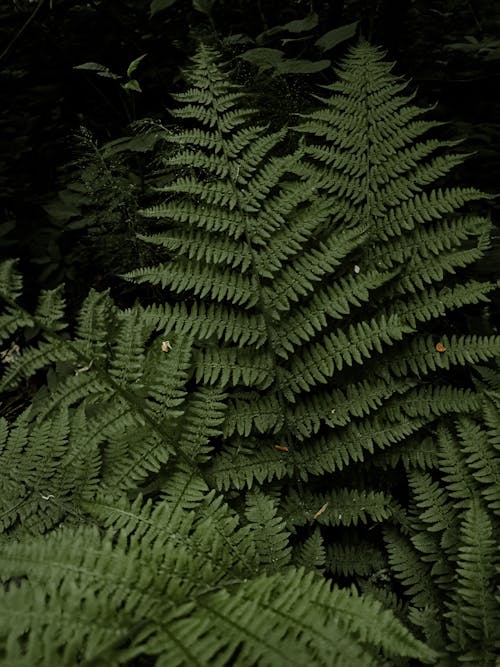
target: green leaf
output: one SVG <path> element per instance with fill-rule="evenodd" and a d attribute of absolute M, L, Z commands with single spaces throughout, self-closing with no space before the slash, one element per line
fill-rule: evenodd
<path fill-rule="evenodd" d="M 107 78 L 118 79 L 122 78 L 120 76 L 113 73 L 106 67 L 98 63 L 92 62 L 88 62 L 77 66 L 74 66 L 73 69 L 86 70 L 91 71 L 95 71 L 98 75 Z"/>
<path fill-rule="evenodd" d="M 283 32 L 298 33 L 305 32 L 310 30 L 317 26 L 318 22 L 318 16 L 316 13 L 312 13 L 302 20 L 295 20 L 283 25 L 275 26 L 258 35 L 255 40 L 256 44 L 261 44 L 265 43 L 267 39 L 275 35 Z M 305 39 L 310 38 L 309 34 Z"/>
<path fill-rule="evenodd" d="M 70 201 L 64 201 L 61 195 L 59 198 L 52 201 L 42 207 L 51 218 L 57 221 L 62 220 L 66 221 L 73 217 L 81 214 L 81 210 L 80 207 Z"/>
<path fill-rule="evenodd" d="M 178 0 L 152 0 L 150 8 L 150 17 L 152 17 L 158 13 L 172 6 Z"/>
<path fill-rule="evenodd" d="M 212 10 L 216 0 L 192 0 L 192 4 L 194 9 L 209 16 L 211 15 Z"/>
<path fill-rule="evenodd" d="M 294 20 L 280 27 L 284 30 L 294 33 L 298 33 L 310 30 L 314 28 L 318 25 L 318 15 L 314 12 L 301 20 Z"/>
<path fill-rule="evenodd" d="M 267 68 L 275 68 L 282 60 L 284 54 L 281 50 L 269 48 L 255 48 L 253 49 L 249 49 L 239 56 L 241 58 L 264 69 Z"/>
<path fill-rule="evenodd" d="M 318 61 L 313 61 L 305 59 L 287 59 L 278 63 L 276 68 L 279 74 L 291 73 L 296 74 L 305 74 L 318 72 L 330 67 L 331 61 L 327 59 Z"/>
<path fill-rule="evenodd" d="M 125 83 L 126 84 L 121 84 L 121 87 L 125 90 L 129 90 L 137 92 L 142 92 L 142 90 L 139 83 L 136 79 L 131 79 L 131 80 Z"/>
<path fill-rule="evenodd" d="M 148 54 L 143 54 L 131 62 L 127 70 L 127 78 L 131 78 L 133 74 L 136 70 L 139 64 L 147 55 Z"/>
<path fill-rule="evenodd" d="M 126 136 L 106 143 L 103 147 L 103 156 L 108 159 L 116 155 L 129 152 L 138 152 L 143 153 L 151 150 L 160 137 L 160 135 L 155 133 L 149 134 L 139 134 L 135 136 Z"/>
<path fill-rule="evenodd" d="M 349 39 L 355 35 L 359 21 L 351 23 L 332 30 L 326 33 L 315 42 L 315 45 L 323 51 L 331 49 L 347 39 Z"/>

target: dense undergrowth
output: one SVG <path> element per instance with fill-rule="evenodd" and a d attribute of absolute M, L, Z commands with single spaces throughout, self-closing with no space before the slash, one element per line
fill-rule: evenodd
<path fill-rule="evenodd" d="M 271 129 L 243 86 L 234 82 L 218 51 L 201 43 L 186 74 L 187 85 L 165 123 L 139 124 L 133 137 L 108 145 L 70 182 L 61 197 L 74 213 L 63 220 L 85 228 L 89 246 L 113 242 L 113 272 L 131 307 L 120 307 L 107 291 L 91 290 L 75 319 L 67 314 L 63 288 L 43 291 L 33 307 L 23 300 L 22 279 L 13 260 L 2 264 L 0 291 L 6 307 L 0 320 L 5 370 L 0 388 L 6 393 L 23 391 L 31 399 L 2 423 L 0 512 L 2 579 L 2 664 L 317 665 L 495 664 L 499 643 L 500 380 L 494 362 L 500 355 L 500 337 L 460 330 L 460 312 L 486 307 L 496 284 L 481 280 L 472 268 L 488 249 L 492 223 L 485 213 L 488 196 L 473 187 L 447 186 L 448 173 L 466 157 L 419 106 L 378 50 L 361 39 L 314 100 L 315 109 L 291 116 L 288 127 Z"/>

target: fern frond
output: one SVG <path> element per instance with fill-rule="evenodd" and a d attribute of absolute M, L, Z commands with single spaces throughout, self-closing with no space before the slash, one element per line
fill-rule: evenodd
<path fill-rule="evenodd" d="M 255 392 L 249 392 L 245 395 L 235 395 L 229 401 L 224 427 L 224 435 L 228 438 L 237 433 L 242 436 L 248 436 L 255 431 L 262 433 L 279 433 L 283 428 L 285 418 L 279 396 L 273 393 L 266 393 L 262 396 Z"/>
<path fill-rule="evenodd" d="M 496 539 L 498 535 L 496 461 L 488 447 L 488 433 L 480 423 L 477 411 L 475 417 L 462 415 L 456 419 L 455 427 L 440 425 L 438 429 L 437 456 L 432 473 L 409 469 L 407 473 L 410 490 L 409 509 L 402 528 L 408 537 L 397 531 L 385 530 L 389 562 L 395 576 L 402 581 L 412 599 L 408 617 L 411 623 L 423 629 L 427 640 L 449 664 L 457 661 L 494 666 L 500 636 L 498 632 L 500 608 L 494 591 L 498 584 Z M 428 594 L 434 585 L 433 598 Z"/>
<path fill-rule="evenodd" d="M 476 451 L 481 450 L 481 445 L 475 438 L 483 439 L 484 435 L 478 427 L 474 428 L 472 421 L 459 418 L 459 422 L 467 429 L 467 438 L 460 442 L 452 431 L 441 426 L 438 431 L 439 450 L 438 448 L 439 464 L 446 491 L 453 500 L 455 507 L 460 508 L 468 507 L 471 499 L 478 494 L 478 487 L 472 476 L 472 470 L 467 464 L 465 447 L 473 447 Z"/>
<path fill-rule="evenodd" d="M 226 406 L 224 400 L 225 396 L 218 391 L 211 388 L 201 388 L 200 390 L 192 392 L 187 402 L 181 419 L 179 423 L 180 433 L 176 448 L 185 453 L 190 460 L 202 463 L 208 459 L 209 454 L 213 448 L 210 444 L 211 440 L 220 435 L 225 416 Z"/>
<path fill-rule="evenodd" d="M 309 538 L 306 539 L 304 543 L 299 545 L 294 551 L 292 559 L 294 564 L 298 567 L 303 567 L 306 571 L 313 570 L 323 572 L 325 564 L 327 564 L 324 542 L 319 529 L 316 529 Z"/>
<path fill-rule="evenodd" d="M 2 421 L 2 442 L 0 446 L 0 533 L 9 532 L 10 536 L 43 533 L 57 525 L 63 519 L 79 518 L 81 513 L 78 509 L 79 501 L 94 494 L 97 488 L 100 469 L 100 454 L 98 443 L 90 441 L 83 448 L 83 439 L 78 438 L 85 426 L 85 418 L 81 410 L 70 417 L 67 410 L 60 408 L 49 422 L 40 423 L 30 428 L 28 412 L 23 413 L 9 429 L 6 422 Z"/>
<path fill-rule="evenodd" d="M 22 294 L 23 284 L 22 274 L 16 269 L 16 259 L 4 260 L 0 265 L 0 294 L 4 300 L 17 301 Z"/>
<path fill-rule="evenodd" d="M 453 549 L 456 544 L 455 539 L 457 527 L 457 514 L 451 510 L 448 496 L 446 492 L 438 482 L 434 482 L 429 474 L 414 470 L 408 473 L 408 479 L 413 495 L 415 504 L 419 511 L 419 520 L 428 525 L 427 529 L 431 532 L 438 532 L 442 533 L 442 543 L 444 547 Z"/>
<path fill-rule="evenodd" d="M 377 655 L 417 657 L 430 661 L 435 657 L 432 651 L 414 637 L 394 616 L 370 597 L 361 597 L 353 590 L 331 589 L 331 584 L 302 569 L 284 568 L 272 575 L 255 575 L 244 560 L 254 553 L 252 534 L 260 535 L 261 527 L 258 515 L 256 529 L 252 528 L 257 505 L 252 504 L 249 526 L 238 529 L 233 513 L 211 494 L 207 494 L 201 481 L 188 480 L 179 472 L 175 486 L 181 492 L 154 504 L 139 497 L 133 504 L 123 498 L 113 501 L 104 498 L 85 507 L 96 519 L 103 518 L 105 531 L 92 527 L 67 528 L 39 539 L 5 545 L 0 554 L 4 577 L 22 576 L 25 580 L 0 591 L 1 638 L 5 641 L 4 659 L 21 665 L 80 664 L 95 662 L 124 663 L 140 656 L 157 656 L 156 664 L 181 665 L 206 664 L 216 657 L 219 665 L 233 664 L 235 659 L 250 664 L 288 665 L 295 664 L 378 664 Z M 182 489 L 193 489 L 189 501 Z M 190 503 L 194 509 L 180 509 Z"/>
<path fill-rule="evenodd" d="M 195 295 L 202 297 L 209 295 L 215 302 L 222 302 L 226 300 L 235 305 L 241 305 L 248 308 L 254 305 L 258 301 L 258 296 L 250 278 L 246 276 L 228 269 L 224 270 L 215 266 L 192 261 L 189 265 L 189 271 L 186 266 L 179 265 L 174 268 L 168 265 L 139 269 L 128 273 L 127 277 L 134 280 L 139 284 L 143 283 L 158 284 L 164 288 L 168 287 L 177 293 L 181 293 L 191 289 Z"/>
<path fill-rule="evenodd" d="M 430 606 L 438 608 L 441 606 L 439 597 L 430 577 L 430 566 L 424 563 L 419 557 L 409 539 L 393 529 L 385 529 L 384 533 L 389 563 L 395 574 L 405 589 L 406 595 L 410 598 L 412 606 L 419 608 Z"/>
<path fill-rule="evenodd" d="M 230 383 L 233 387 L 239 384 L 264 389 L 270 386 L 274 379 L 273 372 L 273 358 L 269 350 L 265 349 L 253 350 L 251 348 L 227 347 L 220 348 L 208 347 L 204 350 L 198 351 L 195 356 L 196 368 L 196 381 L 208 384 L 218 384 L 223 387 Z"/>
<path fill-rule="evenodd" d="M 171 331 L 167 340 L 162 337 L 151 338 L 152 328 L 142 320 L 142 311 L 138 309 L 119 312 L 107 295 L 91 292 L 81 310 L 74 337 L 60 336 L 54 320 L 46 320 L 52 342 L 30 348 L 21 356 L 28 378 L 34 368 L 43 367 L 54 360 L 66 362 L 49 371 L 49 384 L 39 390 L 30 408 L 10 427 L 5 424 L 0 455 L 4 492 L 0 494 L 0 528 L 11 535 L 44 532 L 64 521 L 81 516 L 81 503 L 96 494 L 97 486 L 111 493 L 137 488 L 159 474 L 168 461 L 175 458 L 190 462 L 195 468 L 206 458 L 211 449 L 209 442 L 221 433 L 225 407 L 224 396 L 218 389 L 201 389 L 188 398 L 185 388 L 192 368 L 192 341 L 188 336 Z M 19 376 L 16 368 L 7 373 L 7 377 Z M 43 318 L 37 315 L 37 322 L 41 325 Z"/>
<path fill-rule="evenodd" d="M 267 333 L 266 324 L 262 314 L 247 312 L 236 312 L 225 305 L 214 303 L 195 302 L 189 306 L 182 302 L 170 305 L 150 306 L 141 309 L 141 316 L 145 324 L 156 330 L 169 331 L 173 329 L 180 333 L 186 333 L 190 332 L 192 336 L 200 340 L 210 340 L 214 335 L 226 343 L 235 343 L 242 347 L 248 345 L 258 349 L 267 341 Z"/>
<path fill-rule="evenodd" d="M 436 340 L 429 336 L 425 337 L 417 336 L 401 346 L 400 350 L 395 352 L 389 362 L 389 371 L 399 377 L 406 376 L 411 372 L 419 376 L 430 373 L 432 371 L 449 369 L 453 365 L 464 365 L 477 363 L 497 357 L 500 353 L 500 336 L 480 336 L 476 335 L 460 336 L 453 335 L 449 338 L 444 334 L 439 340 L 445 349 L 442 353 L 436 350 Z M 382 374 L 386 371 L 381 369 Z"/>
<path fill-rule="evenodd" d="M 384 470 L 393 469 L 401 462 L 404 467 L 407 471 L 417 468 L 423 470 L 429 470 L 437 467 L 438 456 L 435 443 L 432 437 L 418 434 L 409 437 L 404 442 L 393 447 L 378 454 L 374 460 L 374 465 L 383 468 Z"/>
<path fill-rule="evenodd" d="M 458 418 L 456 422 L 456 436 L 449 431 L 441 433 L 440 443 L 442 466 L 447 475 L 444 479 L 447 484 L 452 486 L 455 497 L 459 498 L 466 506 L 471 498 L 475 498 L 481 494 L 492 512 L 498 515 L 500 511 L 500 463 L 489 431 L 477 421 L 464 416 Z"/>
<path fill-rule="evenodd" d="M 376 416 L 358 423 L 352 423 L 342 432 L 316 437 L 297 445 L 287 453 L 293 452 L 293 456 L 283 456 L 274 451 L 275 440 L 264 439 L 265 447 L 257 447 L 255 438 L 246 442 L 248 449 L 239 451 L 236 445 L 229 447 L 212 460 L 207 470 L 207 479 L 219 489 L 251 487 L 255 482 L 262 483 L 287 476 L 296 475 L 306 481 L 310 475 L 319 475 L 341 470 L 353 462 L 363 461 L 367 452 L 373 454 L 376 447 L 389 447 L 405 439 L 430 421 L 425 417 L 407 418 L 402 422 L 391 424 L 384 424 Z"/>
<path fill-rule="evenodd" d="M 403 322 L 416 329 L 419 323 L 444 316 L 448 311 L 457 309 L 467 304 L 475 304 L 489 301 L 487 296 L 495 287 L 490 284 L 480 283 L 476 281 L 470 281 L 464 284 L 451 287 L 446 287 L 438 291 L 431 287 L 427 291 L 413 294 L 403 301 L 395 300 L 393 306 L 386 312 L 396 312 Z M 401 276 L 404 290 L 405 276 Z"/>
<path fill-rule="evenodd" d="M 484 664 L 492 664 L 500 636 L 500 616 L 498 603 L 494 594 L 496 547 L 492 532 L 492 526 L 487 514 L 477 500 L 471 502 L 471 506 L 465 513 L 461 526 L 461 545 L 459 549 L 457 564 L 457 574 L 458 580 L 450 610 L 445 614 L 449 621 L 448 631 L 452 644 L 450 648 L 455 652 L 460 653 L 469 661 L 480 661 Z"/>
<path fill-rule="evenodd" d="M 372 351 L 382 352 L 382 343 L 390 345 L 403 338 L 404 333 L 412 332 L 410 328 L 400 323 L 397 315 L 392 315 L 387 319 L 383 316 L 370 322 L 363 322 L 357 325 L 351 325 L 346 332 L 339 330 L 325 338 L 321 344 L 313 344 L 306 349 L 301 359 L 291 361 L 290 372 L 286 374 L 284 380 L 294 394 L 319 384 L 323 384 L 337 371 L 341 371 L 345 364 L 351 367 L 354 363 L 361 364 L 364 358 L 370 358 Z"/>
<path fill-rule="evenodd" d="M 302 440 L 309 437 L 318 432 L 324 423 L 332 428 L 346 425 L 355 417 L 361 418 L 377 410 L 392 396 L 396 394 L 406 396 L 406 391 L 414 385 L 415 381 L 411 379 L 404 379 L 398 380 L 382 378 L 375 378 L 371 380 L 362 380 L 357 383 L 346 383 L 342 389 L 322 390 L 304 398 L 290 408 L 287 413 L 287 421 L 291 424 L 298 439 Z M 406 404 L 404 397 L 402 401 Z"/>
<path fill-rule="evenodd" d="M 294 352 L 296 346 L 309 342 L 316 334 L 321 332 L 333 324 L 332 320 L 342 320 L 359 308 L 369 303 L 373 291 L 382 286 L 392 276 L 374 271 L 368 271 L 361 274 L 339 278 L 333 285 L 328 285 L 320 292 L 315 293 L 307 304 L 300 303 L 294 311 L 285 314 L 281 321 L 280 328 L 276 327 L 273 333 L 277 354 L 282 357 L 287 358 Z"/>
<path fill-rule="evenodd" d="M 61 331 L 66 328 L 65 315 L 65 301 L 63 293 L 63 287 L 61 286 L 53 290 L 45 290 L 41 292 L 34 315 L 35 321 L 39 321 L 45 332 L 50 333 L 55 333 Z"/>
<path fill-rule="evenodd" d="M 394 395 L 384 406 L 382 412 L 387 419 L 394 422 L 406 416 L 415 417 L 419 416 L 430 417 L 458 413 L 473 413 L 479 411 L 481 398 L 477 393 L 467 389 L 461 389 L 450 386 L 437 386 L 432 387 L 424 386 L 410 388 L 407 392 Z"/>

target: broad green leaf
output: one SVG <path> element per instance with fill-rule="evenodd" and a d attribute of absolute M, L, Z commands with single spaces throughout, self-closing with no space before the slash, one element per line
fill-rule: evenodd
<path fill-rule="evenodd" d="M 291 38 L 284 38 L 280 40 L 282 46 L 283 46 L 288 43 L 292 43 L 303 42 L 307 41 L 311 39 L 312 35 L 304 35 L 306 36 Z"/>
<path fill-rule="evenodd" d="M 120 76 L 113 73 L 106 67 L 98 63 L 92 62 L 88 62 L 77 66 L 74 66 L 73 69 L 85 70 L 90 71 L 95 71 L 98 75 L 107 78 L 118 79 L 122 78 Z"/>
<path fill-rule="evenodd" d="M 147 56 L 147 54 L 143 54 L 131 62 L 127 70 L 127 78 L 131 78 L 133 74 L 142 60 Z"/>
<path fill-rule="evenodd" d="M 234 44 L 238 44 L 253 43 L 253 40 L 247 35 L 240 33 L 235 34 L 227 36 L 222 39 L 222 43 L 229 45 Z"/>
<path fill-rule="evenodd" d="M 284 53 L 278 49 L 266 48 L 256 48 L 254 49 L 249 49 L 239 56 L 241 58 L 262 68 L 272 68 L 277 66 L 282 60 Z"/>
<path fill-rule="evenodd" d="M 318 15 L 314 12 L 301 20 L 294 20 L 280 27 L 284 30 L 290 32 L 297 33 L 306 31 L 310 30 L 314 28 L 318 25 Z"/>
<path fill-rule="evenodd" d="M 156 14 L 172 6 L 178 0 L 152 0 L 150 8 L 150 17 L 152 17 Z"/>
<path fill-rule="evenodd" d="M 340 43 L 354 36 L 358 25 L 359 21 L 351 23 L 332 30 L 326 33 L 315 42 L 315 45 L 323 51 L 331 49 Z"/>
<path fill-rule="evenodd" d="M 125 90 L 129 90 L 137 92 L 142 92 L 142 90 L 139 83 L 136 79 L 131 79 L 131 80 L 123 84 L 121 84 L 121 87 Z"/>
<path fill-rule="evenodd" d="M 150 151 L 154 146 L 156 142 L 160 137 L 160 133 L 152 133 L 150 134 L 139 134 L 135 136 L 121 137 L 120 138 L 107 143 L 103 147 L 103 155 L 105 158 L 109 158 L 115 155 L 130 151 L 133 152 L 143 152 Z"/>
<path fill-rule="evenodd" d="M 317 26 L 318 22 L 318 16 L 316 13 L 312 13 L 305 18 L 300 20 L 295 20 L 283 25 L 279 25 L 268 29 L 256 37 L 255 42 L 258 44 L 264 44 L 268 38 L 280 33 L 285 32 L 296 33 L 305 32 L 310 30 Z"/>
<path fill-rule="evenodd" d="M 283 73 L 305 74 L 318 72 L 330 67 L 331 61 L 326 59 L 318 61 L 313 61 L 305 59 L 288 59 L 282 61 L 277 64 L 277 70 L 279 74 Z"/>
<path fill-rule="evenodd" d="M 211 14 L 213 7 L 215 3 L 215 0 L 192 0 L 192 4 L 194 9 L 209 16 Z"/>

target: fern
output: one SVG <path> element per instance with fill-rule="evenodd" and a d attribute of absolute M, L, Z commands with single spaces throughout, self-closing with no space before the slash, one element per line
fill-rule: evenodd
<path fill-rule="evenodd" d="M 158 204 L 141 212 L 150 230 L 138 238 L 162 250 L 164 263 L 131 271 L 126 279 L 163 288 L 166 304 L 118 310 L 107 293 L 90 292 L 73 329 L 66 327 L 63 288 L 43 293 L 32 313 L 22 305 L 22 284 L 12 261 L 0 268 L 0 295 L 7 307 L 0 320 L 4 371 L 1 388 L 9 391 L 47 371 L 47 381 L 15 422 L 0 421 L 2 605 L 3 664 L 126 664 L 137 660 L 159 664 L 397 664 L 399 659 L 464 660 L 489 665 L 498 647 L 497 552 L 499 493 L 498 383 L 484 371 L 488 389 L 455 387 L 445 379 L 449 369 L 489 360 L 500 354 L 500 338 L 449 332 L 445 316 L 455 309 L 485 301 L 493 286 L 460 276 L 488 248 L 489 221 L 474 211 L 485 195 L 471 188 L 441 188 L 441 180 L 464 156 L 446 152 L 454 143 L 425 138 L 438 124 L 425 120 L 375 49 L 362 41 L 349 54 L 320 109 L 302 117 L 297 144 L 286 129 L 271 133 L 244 104 L 245 93 L 231 81 L 216 52 L 202 44 L 187 75 L 191 88 L 176 96 L 180 106 L 171 113 L 179 128 L 165 134 L 164 173 L 157 179 Z M 328 571 L 373 592 L 395 610 L 402 623 L 369 596 L 333 587 L 317 574 Z M 404 601 L 387 589 L 388 571 L 399 581 Z M 409 502 L 399 505 L 401 474 L 407 483 Z"/>
<path fill-rule="evenodd" d="M 388 656 L 418 657 L 430 662 L 434 655 L 374 599 L 359 597 L 355 591 L 339 590 L 315 575 L 286 566 L 289 558 L 284 551 L 274 574 L 263 574 L 260 568 L 269 566 L 269 553 L 263 540 L 261 517 L 253 514 L 266 506 L 266 498 L 254 498 L 249 502 L 248 525 L 239 528 L 236 516 L 194 474 L 179 471 L 171 477 L 168 494 L 155 503 L 138 498 L 132 504 L 124 498 L 112 501 L 103 496 L 85 504 L 86 512 L 103 527 L 100 532 L 95 526 L 67 527 L 52 534 L 3 546 L 1 556 L 3 577 L 24 577 L 19 585 L 12 580 L 2 594 L 0 635 L 5 641 L 0 663 L 21 665 L 126 664 L 139 656 L 150 656 L 156 665 L 256 664 L 283 665 L 357 664 L 376 665 L 380 649 Z M 280 525 L 266 520 L 266 540 L 280 541 Z"/>
<path fill-rule="evenodd" d="M 499 337 L 463 336 L 448 332 L 445 315 L 466 305 L 484 302 L 494 286 L 460 278 L 461 270 L 476 261 L 487 248 L 490 223 L 470 207 L 487 196 L 472 188 L 442 188 L 442 179 L 466 157 L 448 151 L 456 144 L 427 137 L 440 124 L 419 119 L 423 111 L 415 107 L 376 49 L 361 41 L 346 58 L 320 109 L 307 115 L 296 129 L 301 143 L 293 158 L 282 154 L 274 134 L 265 139 L 265 129 L 251 125 L 248 111 L 236 111 L 230 120 L 245 118 L 246 132 L 226 122 L 218 104 L 236 90 L 217 63 L 217 55 L 202 46 L 190 75 L 189 105 L 174 114 L 198 122 L 198 129 L 181 132 L 177 169 L 182 163 L 190 175 L 168 184 L 168 201 L 144 212 L 145 216 L 162 222 L 166 230 L 151 236 L 171 253 L 166 265 L 127 275 L 132 279 L 163 282 L 193 306 L 166 305 L 147 309 L 144 315 L 159 326 L 170 325 L 180 316 L 183 327 L 202 343 L 196 357 L 197 381 L 221 386 L 230 393 L 222 447 L 204 474 L 211 485 L 230 490 L 282 481 L 281 505 L 289 528 L 295 531 L 311 522 L 324 527 L 366 520 L 401 523 L 403 533 L 385 527 L 390 564 L 403 583 L 408 600 L 407 617 L 442 652 L 453 651 L 444 619 L 450 587 L 456 586 L 461 514 L 452 508 L 458 486 L 448 491 L 428 471 L 443 464 L 423 429 L 448 413 L 476 417 L 481 407 L 477 392 L 446 385 L 445 372 L 455 366 L 467 366 L 499 355 Z M 366 460 L 392 467 L 402 460 L 407 469 L 413 499 L 408 517 L 390 501 L 378 508 L 373 491 L 349 489 L 342 504 L 339 491 L 314 494 L 315 486 L 332 484 L 330 475 Z M 325 565 L 316 534 L 302 529 L 306 543 L 294 553 L 314 569 Z M 333 552 L 326 563 L 337 572 Z M 209 195 L 211 180 L 217 178 L 217 188 Z M 493 480 L 491 463 L 484 480 Z M 306 491 L 297 479 L 312 485 Z M 252 332 L 243 338 L 244 325 Z"/>
<path fill-rule="evenodd" d="M 38 327 L 46 341 L 25 348 L 9 365 L 4 376 L 5 386 L 11 386 L 21 375 L 30 376 L 35 369 L 48 368 L 48 384 L 40 387 L 30 407 L 12 424 L 2 421 L 0 455 L 2 481 L 0 495 L 0 527 L 11 534 L 44 532 L 65 518 L 80 517 L 80 503 L 107 488 L 112 493 L 129 490 L 151 481 L 170 460 L 181 459 L 196 467 L 209 456 L 211 439 L 219 434 L 225 408 L 224 395 L 214 388 L 197 388 L 188 395 L 185 387 L 191 372 L 192 357 L 191 340 L 185 335 L 171 335 L 168 341 L 154 335 L 149 326 L 143 324 L 138 309 L 118 311 L 107 293 L 91 292 L 82 306 L 74 335 L 70 338 L 61 327 L 61 290 L 43 295 L 32 317 L 16 304 L 22 323 L 31 317 L 31 326 Z M 10 294 L 14 288 L 20 294 L 21 282 L 12 265 L 8 263 Z"/>
<path fill-rule="evenodd" d="M 391 505 L 391 499 L 386 497 L 381 493 L 344 489 L 338 489 L 320 497 L 304 491 L 299 500 L 293 492 L 283 504 L 283 510 L 284 516 L 290 526 L 299 526 L 311 522 L 316 522 L 321 525 L 356 525 L 360 523 L 366 524 L 368 520 L 381 521 L 392 516 Z"/>
<path fill-rule="evenodd" d="M 228 392 L 229 403 L 221 440 L 205 476 L 210 483 L 225 489 L 290 478 L 333 473 L 381 449 L 397 447 L 441 415 L 476 408 L 478 403 L 444 381 L 437 384 L 432 373 L 492 358 L 500 350 L 500 338 L 447 336 L 442 318 L 448 311 L 486 300 L 492 285 L 454 278 L 455 272 L 476 260 L 486 249 L 490 223 L 480 216 L 463 214 L 463 207 L 485 196 L 473 189 L 432 187 L 464 157 L 443 152 L 454 144 L 422 136 L 437 124 L 417 119 L 422 112 L 411 104 L 375 48 L 361 41 L 338 71 L 340 80 L 327 88 L 334 94 L 297 126 L 302 140 L 296 153 L 285 152 L 285 130 L 271 133 L 259 123 L 256 112 L 244 106 L 245 92 L 232 83 L 216 51 L 202 44 L 187 71 L 188 90 L 176 96 L 179 105 L 171 114 L 178 127 L 169 137 L 171 149 L 165 159 L 165 185 L 158 188 L 159 203 L 141 212 L 151 223 L 151 233 L 140 238 L 164 248 L 166 262 L 125 274 L 128 280 L 164 287 L 166 304 L 144 307 L 143 320 L 167 333 L 175 325 L 196 339 L 195 380 Z"/>
<path fill-rule="evenodd" d="M 57 411 L 49 422 L 31 425 L 26 411 L 9 430 L 6 420 L 2 419 L 0 454 L 1 467 L 0 478 L 0 532 L 9 532 L 10 537 L 26 532 L 33 534 L 45 532 L 66 518 L 73 521 L 80 519 L 79 501 L 92 497 L 98 490 L 100 481 L 101 455 L 99 440 L 86 437 L 86 418 L 83 410 L 79 409 L 70 415 L 67 410 L 62 409 Z"/>
<path fill-rule="evenodd" d="M 454 428 L 440 426 L 436 443 L 438 457 L 433 475 L 415 470 L 408 472 L 411 500 L 406 525 L 399 531 L 392 529 L 385 532 L 390 566 L 395 577 L 400 580 L 410 601 L 408 618 L 415 628 L 421 628 L 426 641 L 443 655 L 444 664 L 449 664 L 446 659 L 494 666 L 500 643 L 500 607 L 496 593 L 499 584 L 497 547 L 500 527 L 498 520 L 498 457 L 495 451 L 495 431 L 500 423 L 500 410 L 493 411 L 491 399 L 487 396 L 483 400 L 483 420 L 462 416 L 457 419 Z"/>

